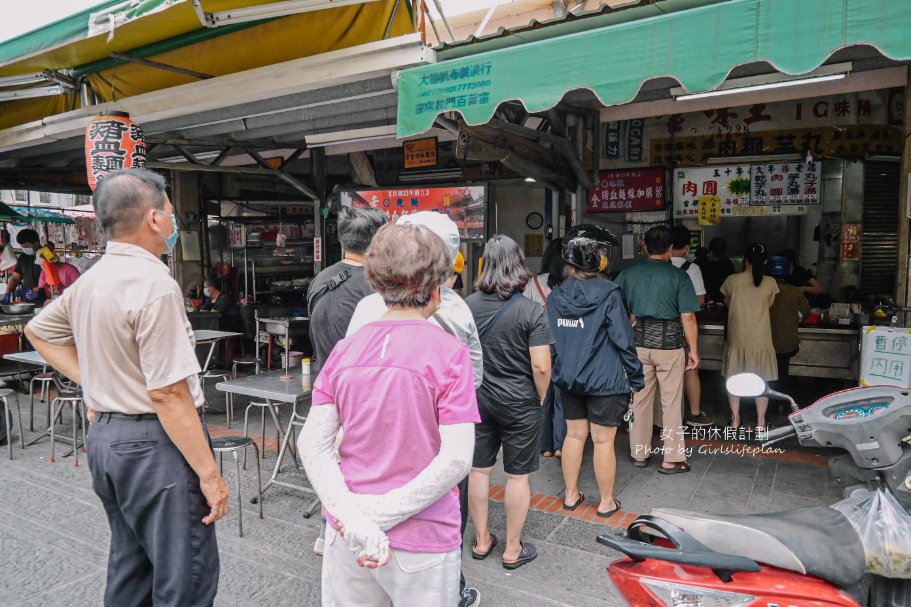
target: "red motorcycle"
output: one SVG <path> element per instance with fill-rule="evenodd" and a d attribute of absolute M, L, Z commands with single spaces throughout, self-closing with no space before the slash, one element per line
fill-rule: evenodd
<path fill-rule="evenodd" d="M 627 555 L 609 565 L 608 572 L 621 594 L 632 607 L 911 607 L 911 580 L 889 579 L 866 573 L 865 547 L 853 525 L 839 510 L 820 506 L 767 514 L 745 515 L 715 515 L 660 508 L 637 518 L 627 529 L 626 536 L 600 535 L 596 541 Z M 728 379 L 728 392 L 741 397 L 771 396 L 791 402 L 790 426 L 769 431 L 765 446 L 795 435 L 803 446 L 844 448 L 848 453 L 831 459 L 828 467 L 846 496 L 873 489 L 889 490 L 906 512 L 911 508 L 911 448 L 902 440 L 911 434 L 911 394 L 899 388 L 881 386 L 855 389 L 832 394 L 802 410 L 786 395 L 768 389 L 762 379 L 749 373 Z"/>

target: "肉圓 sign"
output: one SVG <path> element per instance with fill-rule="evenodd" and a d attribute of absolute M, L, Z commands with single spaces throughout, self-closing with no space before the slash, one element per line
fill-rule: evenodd
<path fill-rule="evenodd" d="M 675 169 L 673 182 L 674 194 L 674 216 L 683 218 L 699 216 L 699 200 L 707 196 L 716 196 L 720 198 L 720 217 L 739 216 L 762 216 L 806 213 L 806 206 L 820 203 L 820 164 L 816 162 L 789 162 L 748 165 L 739 165 Z"/>
<path fill-rule="evenodd" d="M 341 192 L 341 205 L 377 209 L 386 213 L 392 223 L 400 217 L 422 211 L 432 211 L 446 214 L 454 221 L 459 230 L 461 239 L 468 241 L 486 241 L 485 223 L 487 203 L 487 187 L 479 186 L 354 190 Z"/>
<path fill-rule="evenodd" d="M 588 211 L 593 213 L 610 212 L 628 212 L 664 210 L 666 201 L 665 190 L 665 168 L 648 168 L 646 169 L 618 170 L 601 171 L 599 179 L 596 189 L 588 191 Z"/>

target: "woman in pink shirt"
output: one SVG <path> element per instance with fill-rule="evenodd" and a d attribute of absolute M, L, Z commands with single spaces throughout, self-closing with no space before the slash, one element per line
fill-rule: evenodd
<path fill-rule="evenodd" d="M 356 604 L 455 606 L 459 599 L 460 549 L 461 540 L 458 483 L 469 472 L 474 444 L 474 424 L 479 421 L 470 354 L 464 343 L 426 320 L 440 307 L 442 286 L 452 273 L 452 258 L 441 238 L 423 226 L 386 224 L 377 233 L 364 258 L 365 276 L 389 308 L 386 315 L 339 342 L 329 355 L 313 387 L 312 407 L 298 444 L 309 480 L 326 508 L 330 526 L 326 534 L 322 574 L 322 605 L 345 606 Z M 337 461 L 332 455 L 339 429 L 345 428 Z"/>
<path fill-rule="evenodd" d="M 79 270 L 71 264 L 66 262 L 55 262 L 56 271 L 61 284 L 55 287 L 55 292 L 52 296 L 51 289 L 46 270 L 42 269 L 39 279 L 39 287 L 44 289 L 48 298 L 53 297 L 59 297 L 67 287 L 71 286 L 80 276 Z"/>

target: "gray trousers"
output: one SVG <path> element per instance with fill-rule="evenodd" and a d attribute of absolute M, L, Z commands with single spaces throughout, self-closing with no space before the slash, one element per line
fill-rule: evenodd
<path fill-rule="evenodd" d="M 88 436 L 89 452 L 88 460 L 95 492 L 104 505 L 111 531 L 111 538 L 104 603 L 107 607 L 158 606 L 202 607 L 214 604 L 219 575 L 219 559 L 214 525 L 206 526 L 201 521 L 210 509 L 199 487 L 199 479 L 167 435 L 157 419 L 119 419 L 101 413 L 91 425 Z"/>

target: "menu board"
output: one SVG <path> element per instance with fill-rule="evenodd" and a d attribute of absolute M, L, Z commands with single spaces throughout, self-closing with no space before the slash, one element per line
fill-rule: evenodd
<path fill-rule="evenodd" d="M 588 211 L 593 213 L 606 212 L 626 212 L 663 210 L 666 204 L 665 189 L 665 168 L 647 168 L 630 170 L 612 170 L 600 172 L 597 187 L 588 191 Z"/>
<path fill-rule="evenodd" d="M 742 206 L 748 208 L 750 201 L 750 165 L 737 165 L 731 166 L 680 168 L 674 170 L 674 216 L 683 218 L 700 216 L 701 199 L 706 200 L 706 197 L 718 197 L 720 217 L 730 216 L 734 214 L 734 209 Z"/>
<path fill-rule="evenodd" d="M 774 163 L 763 165 L 751 165 L 751 172 L 752 187 L 750 204 L 756 206 L 766 206 L 808 204 L 816 204 L 820 202 L 819 193 L 819 162 L 803 163 Z"/>
<path fill-rule="evenodd" d="M 865 326 L 862 330 L 860 386 L 889 385 L 911 389 L 911 329 L 885 326 Z"/>

